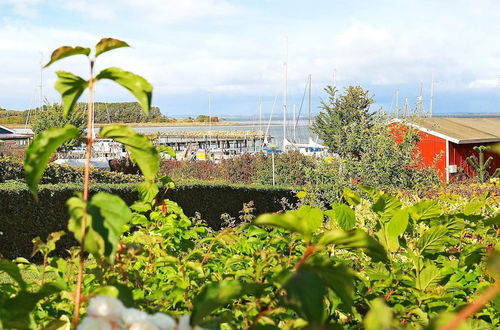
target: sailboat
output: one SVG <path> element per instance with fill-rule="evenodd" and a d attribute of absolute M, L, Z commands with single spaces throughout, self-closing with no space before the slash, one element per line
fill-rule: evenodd
<path fill-rule="evenodd" d="M 321 157 L 322 156 L 326 156 L 328 151 L 327 147 L 318 143 L 318 137 L 315 141 L 309 134 L 307 143 L 300 143 L 296 138 L 296 130 L 299 122 L 300 116 L 300 111 L 304 102 L 307 89 L 308 91 L 308 101 L 309 109 L 308 127 L 311 128 L 311 98 L 312 82 L 312 78 L 311 74 L 309 74 L 306 86 L 299 111 L 299 115 L 295 119 L 295 106 L 294 109 L 293 134 L 293 138 L 291 141 L 284 135 L 283 150 L 296 150 L 305 155 Z M 284 128 L 286 124 L 286 113 L 284 116 Z M 286 110 L 286 100 L 284 109 Z M 286 129 L 283 130 L 286 135 Z"/>

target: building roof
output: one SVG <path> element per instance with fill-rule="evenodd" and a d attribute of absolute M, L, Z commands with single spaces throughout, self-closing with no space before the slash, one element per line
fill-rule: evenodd
<path fill-rule="evenodd" d="M 0 134 L 15 134 L 14 130 L 10 129 L 7 127 L 0 125 Z"/>
<path fill-rule="evenodd" d="M 24 139 L 28 138 L 31 136 L 19 134 L 0 134 L 0 140 L 7 140 Z"/>
<path fill-rule="evenodd" d="M 496 142 L 500 142 L 500 117 L 466 117 L 462 118 L 420 118 L 412 122 L 412 124 L 421 130 L 433 135 L 440 137 L 457 144 L 477 143 Z"/>

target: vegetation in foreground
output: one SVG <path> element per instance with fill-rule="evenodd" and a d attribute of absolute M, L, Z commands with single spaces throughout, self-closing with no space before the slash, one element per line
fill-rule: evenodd
<path fill-rule="evenodd" d="M 212 328 L 299 329 L 380 329 L 407 328 L 452 329 L 459 325 L 462 329 L 495 328 L 499 325 L 498 301 L 499 252 L 496 248 L 499 220 L 498 197 L 485 195 L 461 205 L 452 200 L 422 200 L 412 204 L 371 187 L 360 185 L 363 196 L 347 188 L 343 192 L 344 203 L 334 203 L 326 211 L 309 203 L 307 191 L 297 194 L 304 202 L 299 208 L 280 214 L 265 214 L 253 219 L 248 205 L 241 214 L 242 225 L 235 226 L 232 219 L 227 219 L 228 228 L 214 233 L 199 219 L 189 219 L 175 202 L 158 198 L 159 183 L 169 187 L 175 186 L 169 177 L 158 177 L 161 152 L 176 155 L 170 148 L 155 148 L 149 140 L 126 126 L 112 125 L 101 129 L 101 136 L 114 139 L 124 144 L 143 174 L 144 181 L 138 185 L 140 200 L 129 206 L 117 196 L 101 192 L 89 197 L 90 167 L 88 161 L 85 170 L 84 191 L 67 200 L 70 217 L 68 228 L 80 244 L 67 260 L 49 256 L 62 233 L 53 233 L 44 241 L 36 238 L 34 252 L 44 255 L 41 270 L 25 260 L 0 260 L 0 269 L 13 280 L 0 285 L 0 325 L 5 328 L 68 328 L 72 308 L 73 325 L 85 330 L 99 324 L 102 328 L 159 329 L 198 327 Z M 94 84 L 103 78 L 113 80 L 131 91 L 148 115 L 150 107 L 152 87 L 143 78 L 118 68 L 107 68 L 94 76 L 93 69 L 96 58 L 102 53 L 129 45 L 121 40 L 106 38 L 97 43 L 92 59 L 89 48 L 65 46 L 55 50 L 48 65 L 67 56 L 84 55 L 90 58 L 91 77 L 87 80 L 67 72 L 59 71 L 56 87 L 63 97 L 63 116 L 67 118 L 84 89 L 89 89 L 88 128 L 92 130 L 92 99 Z M 80 135 L 77 126 L 67 125 L 61 128 L 51 128 L 37 135 L 27 151 L 25 162 L 26 182 L 36 198 L 38 184 L 51 155 L 60 145 Z M 126 307 L 134 306 L 150 313 L 167 312 L 180 320 L 176 323 L 163 314 L 156 314 L 162 319 L 155 323 L 146 314 L 130 310 L 129 320 L 115 318 L 118 301 L 103 296 L 117 297 Z M 40 271 L 40 281 L 26 281 L 20 273 L 23 268 Z M 89 132 L 86 140 L 88 160 L 93 140 Z M 85 301 L 90 299 L 86 318 L 80 323 Z"/>

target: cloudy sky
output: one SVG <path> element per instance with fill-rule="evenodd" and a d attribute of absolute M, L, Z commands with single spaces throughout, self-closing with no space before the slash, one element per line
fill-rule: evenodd
<path fill-rule="evenodd" d="M 208 94 L 212 98 L 214 114 L 231 114 L 254 115 L 258 113 L 259 102 L 263 102 L 264 112 L 269 112 L 275 96 L 282 94 L 284 81 L 283 66 L 288 42 L 288 68 L 289 104 L 300 104 L 308 73 L 313 77 L 313 106 L 316 110 L 325 85 L 332 84 L 334 73 L 338 87 L 361 85 L 372 92 L 378 105 L 388 109 L 394 108 L 394 93 L 398 88 L 402 104 L 406 96 L 413 105 L 423 82 L 424 103 L 428 109 L 431 77 L 435 78 L 434 112 L 443 113 L 476 112 L 500 112 L 500 0 L 406 0 L 402 1 L 320 0 L 309 1 L 287 0 L 71 0 L 0 0 L 0 107 L 11 109 L 24 109 L 39 103 L 40 61 L 47 62 L 52 50 L 62 45 L 92 46 L 102 37 L 115 37 L 126 41 L 134 47 L 108 53 L 99 58 L 98 67 L 118 66 L 142 75 L 154 85 L 153 102 L 167 115 L 184 115 L 206 113 Z M 77 56 L 59 62 L 43 72 L 43 96 L 51 102 L 60 100 L 53 88 L 56 70 L 73 71 L 85 77 L 87 73 L 85 57 Z M 97 85 L 97 101 L 131 101 L 132 97 L 109 82 Z"/>

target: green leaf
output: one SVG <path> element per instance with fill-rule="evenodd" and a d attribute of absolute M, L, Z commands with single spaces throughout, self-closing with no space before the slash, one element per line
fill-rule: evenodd
<path fill-rule="evenodd" d="M 423 234 L 419 239 L 417 243 L 417 246 L 422 254 L 432 254 L 444 250 L 444 245 L 448 239 L 448 232 L 447 228 L 443 225 L 439 225 L 432 227 Z"/>
<path fill-rule="evenodd" d="M 92 217 L 92 228 L 103 238 L 104 244 L 104 250 L 102 255 L 109 263 L 113 263 L 120 237 L 123 232 L 123 226 L 131 220 L 132 214 L 126 203 L 119 197 L 105 192 L 100 192 L 93 196 L 88 206 L 88 212 Z"/>
<path fill-rule="evenodd" d="M 323 266 L 313 265 L 315 266 L 303 266 L 317 273 L 325 285 L 329 288 L 340 298 L 342 302 L 345 307 L 345 311 L 349 311 L 352 306 L 353 302 L 354 290 L 354 277 L 350 270 L 346 266 L 342 265 L 334 266 L 329 265 Z"/>
<path fill-rule="evenodd" d="M 380 191 L 374 188 L 361 184 L 359 184 L 358 187 L 359 189 L 369 195 L 373 200 L 374 201 L 376 201 L 381 195 Z"/>
<path fill-rule="evenodd" d="M 254 294 L 257 290 L 257 285 L 252 283 L 247 283 L 234 280 L 225 280 L 223 281 L 210 283 L 205 286 L 197 296 L 193 299 L 193 310 L 190 319 L 190 323 L 192 326 L 200 324 L 204 318 L 217 309 L 225 306 L 229 304 L 233 301 L 247 294 Z"/>
<path fill-rule="evenodd" d="M 102 70 L 96 77 L 97 80 L 105 79 L 109 79 L 114 81 L 122 86 L 131 92 L 136 98 L 140 104 L 144 111 L 146 115 L 149 115 L 150 111 L 153 87 L 149 82 L 142 77 L 133 73 L 114 67 L 113 67 Z"/>
<path fill-rule="evenodd" d="M 48 324 L 44 326 L 42 330 L 70 330 L 71 328 L 71 323 L 69 319 L 66 315 L 62 315 L 59 319 L 53 320 Z"/>
<path fill-rule="evenodd" d="M 63 71 L 56 71 L 58 78 L 55 83 L 55 89 L 61 94 L 63 106 L 63 116 L 66 120 L 70 114 L 77 101 L 88 86 L 88 82 L 82 78 L 73 74 L 69 72 Z"/>
<path fill-rule="evenodd" d="M 149 139 L 145 136 L 137 133 L 129 126 L 113 124 L 101 128 L 100 132 L 100 136 L 104 138 L 111 138 L 118 142 L 124 144 L 132 160 L 137 163 L 144 176 L 145 180 L 154 182 L 159 169 L 160 159 L 158 152 Z"/>
<path fill-rule="evenodd" d="M 459 265 L 469 267 L 474 266 L 479 264 L 486 254 L 486 250 L 484 245 L 479 244 L 477 245 L 465 245 L 459 256 Z"/>
<path fill-rule="evenodd" d="M 29 317 L 30 315 L 36 307 L 39 301 L 45 298 L 55 294 L 66 288 L 58 283 L 45 283 L 38 291 L 34 292 L 23 290 L 20 291 L 17 295 L 2 302 L 2 308 L 0 308 L 0 320 L 2 320 L 2 325 L 6 328 L 12 329 L 29 328 L 26 326 L 29 321 Z"/>
<path fill-rule="evenodd" d="M 78 197 L 72 197 L 66 202 L 69 208 L 70 218 L 68 225 L 68 229 L 73 232 L 76 239 L 81 243 L 82 222 L 86 206 L 87 207 L 86 226 L 85 251 L 93 254 L 96 259 L 100 260 L 104 259 L 109 263 L 113 263 L 120 236 L 123 232 L 124 225 L 131 220 L 132 214 L 125 202 L 120 197 L 104 192 L 100 192 L 93 196 L 91 200 L 88 204 Z"/>
<path fill-rule="evenodd" d="M 70 218 L 68 224 L 68 230 L 73 233 L 76 240 L 80 243 L 82 242 L 82 223 L 85 210 L 88 204 L 80 198 L 82 197 L 72 197 L 65 203 L 68 207 Z M 87 214 L 86 219 L 85 230 L 86 234 L 84 250 L 100 258 L 104 250 L 104 240 L 92 227 L 92 220 L 91 215 Z"/>
<path fill-rule="evenodd" d="M 6 273 L 13 279 L 17 282 L 21 289 L 27 288 L 26 287 L 26 283 L 22 277 L 21 273 L 18 266 L 14 263 L 5 259 L 0 259 L 0 272 L 4 272 Z"/>
<path fill-rule="evenodd" d="M 135 202 L 129 207 L 134 211 L 144 213 L 150 211 L 152 207 L 152 206 L 150 203 L 141 201 L 140 200 Z"/>
<path fill-rule="evenodd" d="M 116 287 L 112 286 L 101 286 L 103 287 L 99 287 L 92 292 L 92 295 L 95 296 L 102 295 L 109 296 L 114 298 L 118 297 L 119 293 L 119 291 Z"/>
<path fill-rule="evenodd" d="M 372 206 L 372 210 L 382 215 L 390 212 L 397 208 L 400 208 L 402 204 L 397 197 L 387 194 L 382 194 Z"/>
<path fill-rule="evenodd" d="M 323 299 L 326 293 L 325 287 L 318 274 L 305 266 L 297 271 L 292 273 L 285 283 L 284 288 L 286 292 L 286 296 L 284 298 L 284 304 L 296 311 L 299 316 L 312 323 L 320 324 L 323 323 L 325 314 L 324 309 Z"/>
<path fill-rule="evenodd" d="M 423 291 L 437 283 L 441 280 L 443 276 L 441 272 L 437 266 L 433 264 L 429 263 L 423 269 L 420 273 L 417 283 L 416 284 L 416 288 Z"/>
<path fill-rule="evenodd" d="M 398 237 L 404 233 L 408 225 L 409 219 L 409 213 L 407 209 L 401 209 L 394 212 L 394 213 L 391 219 L 387 224 L 386 231 L 387 235 L 394 237 Z"/>
<path fill-rule="evenodd" d="M 79 136 L 79 129 L 72 125 L 67 125 L 62 128 L 50 128 L 36 135 L 30 145 L 26 150 L 26 154 L 24 162 L 24 166 L 26 182 L 31 192 L 36 196 L 37 194 L 37 188 L 49 159 L 54 151 L 55 152 L 64 142 Z"/>
<path fill-rule="evenodd" d="M 157 149 L 159 153 L 165 153 L 174 159 L 176 159 L 176 153 L 174 148 L 167 146 L 158 146 Z"/>
<path fill-rule="evenodd" d="M 319 245 L 327 245 L 334 244 L 336 248 L 352 250 L 360 249 L 375 261 L 387 261 L 387 256 L 384 247 L 377 241 L 361 229 L 355 229 L 357 230 L 348 231 L 336 230 L 327 232 L 322 235 L 318 242 Z"/>
<path fill-rule="evenodd" d="M 348 203 L 353 206 L 355 206 L 359 204 L 361 200 L 361 199 L 358 193 L 352 190 L 347 187 L 345 187 L 343 192 L 343 196 L 347 203 Z"/>
<path fill-rule="evenodd" d="M 145 181 L 138 185 L 137 190 L 139 194 L 139 200 L 146 203 L 152 203 L 157 195 L 159 191 L 158 185 L 154 183 L 149 181 Z"/>
<path fill-rule="evenodd" d="M 490 218 L 487 218 L 483 220 L 483 223 L 487 226 L 500 226 L 500 213 L 497 213 L 496 215 Z"/>
<path fill-rule="evenodd" d="M 108 51 L 118 48 L 125 47 L 131 47 L 125 42 L 117 39 L 111 38 L 103 38 L 96 44 L 95 51 L 95 57 L 97 57 L 101 54 Z"/>
<path fill-rule="evenodd" d="M 441 208 L 439 206 L 437 201 L 431 200 L 423 200 L 411 206 L 409 210 L 412 217 L 415 221 L 431 219 L 434 218 L 439 217 L 442 212 Z"/>
<path fill-rule="evenodd" d="M 262 225 L 267 225 L 281 228 L 289 230 L 292 232 L 296 232 L 304 235 L 306 239 L 310 239 L 313 233 L 321 226 L 323 219 L 323 212 L 318 208 L 313 208 L 307 205 L 305 205 L 296 210 L 288 211 L 283 214 L 264 214 L 256 218 L 253 224 Z"/>
<path fill-rule="evenodd" d="M 51 59 L 50 60 L 44 67 L 45 68 L 49 66 L 53 63 L 59 60 L 70 56 L 82 54 L 88 56 L 90 53 L 90 48 L 86 48 L 78 46 L 74 47 L 68 46 L 62 46 L 53 51 L 51 55 Z"/>
<path fill-rule="evenodd" d="M 159 181 L 167 188 L 171 189 L 175 188 L 175 185 L 174 180 L 167 176 L 162 176 Z"/>
<path fill-rule="evenodd" d="M 483 201 L 479 201 L 475 200 L 477 201 L 472 201 L 466 204 L 465 208 L 464 209 L 464 214 L 468 216 L 477 213 L 485 206 L 485 202 Z"/>
<path fill-rule="evenodd" d="M 337 221 L 340 227 L 345 230 L 350 230 L 354 228 L 356 221 L 355 214 L 353 210 L 348 206 L 344 204 L 340 203 L 332 203 L 332 210 L 328 210 L 324 212 L 330 219 Z"/>
<path fill-rule="evenodd" d="M 392 311 L 385 303 L 383 299 L 377 298 L 371 302 L 370 311 L 366 315 L 364 321 L 364 325 L 366 330 L 391 330 L 392 328 L 393 315 Z"/>

